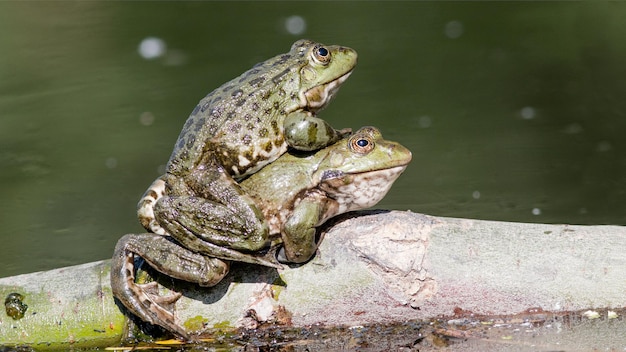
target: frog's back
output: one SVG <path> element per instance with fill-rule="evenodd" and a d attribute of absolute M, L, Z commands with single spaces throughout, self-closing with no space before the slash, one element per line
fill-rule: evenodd
<path fill-rule="evenodd" d="M 176 174 L 185 174 L 200 164 L 208 151 L 215 152 L 219 162 L 234 176 L 241 176 L 250 173 L 275 159 L 287 149 L 283 136 L 282 123 L 287 109 L 298 104 L 297 88 L 298 84 L 297 66 L 286 64 L 293 60 L 291 53 L 286 53 L 258 64 L 238 77 L 224 84 L 210 93 L 199 102 L 188 118 L 179 136 L 167 166 L 167 171 Z"/>
<path fill-rule="evenodd" d="M 240 182 L 242 189 L 253 198 L 266 203 L 274 203 L 271 205 L 267 205 L 261 208 L 273 207 L 277 208 L 284 204 L 292 202 L 296 195 L 309 189 L 315 186 L 313 179 L 317 165 L 327 152 L 319 152 L 314 154 L 302 153 L 292 150 L 244 180 Z"/>

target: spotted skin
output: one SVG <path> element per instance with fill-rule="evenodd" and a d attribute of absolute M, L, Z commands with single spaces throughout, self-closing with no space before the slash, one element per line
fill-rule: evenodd
<path fill-rule="evenodd" d="M 138 203 L 138 217 L 142 225 L 150 232 L 161 235 L 166 235 L 165 231 L 157 222 L 154 215 L 154 206 L 159 199 L 165 196 L 165 189 L 166 185 L 164 180 L 161 178 L 157 178 L 150 186 Z"/>
<path fill-rule="evenodd" d="M 339 46 L 326 46 L 307 40 L 301 40 L 294 43 L 289 53 L 282 54 L 259 64 L 210 93 L 197 104 L 184 126 L 180 134 L 167 166 L 167 172 L 178 175 L 184 175 L 198 166 L 207 152 L 215 153 L 219 162 L 233 177 L 238 178 L 251 174 L 284 153 L 288 146 L 310 150 L 309 144 L 313 143 L 315 150 L 333 143 L 341 136 L 333 131 L 324 131 L 320 137 L 287 140 L 284 135 L 284 123 L 287 116 L 293 113 L 300 113 L 304 116 L 310 117 L 325 106 L 342 83 L 347 79 L 356 63 L 356 54 L 352 49 Z M 331 56 L 330 61 L 324 65 L 317 62 L 314 53 L 321 48 L 326 48 Z"/>

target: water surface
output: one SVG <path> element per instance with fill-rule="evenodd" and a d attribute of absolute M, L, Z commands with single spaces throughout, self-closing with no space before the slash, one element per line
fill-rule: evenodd
<path fill-rule="evenodd" d="M 359 53 L 359 65 L 333 102 L 321 115 L 337 128 L 377 125 L 386 138 L 401 142 L 413 152 L 413 162 L 379 207 L 420 212 L 434 215 L 510 221 L 587 224 L 626 224 L 626 151 L 626 80 L 625 3 L 556 3 L 266 2 L 25 2 L 1 2 L 0 7 L 0 237 L 0 277 L 109 258 L 115 243 L 122 234 L 143 231 L 135 217 L 135 204 L 150 182 L 161 173 L 184 121 L 202 96 L 257 62 L 287 50 L 292 42 L 302 37 L 354 47 Z M 138 54 L 139 44 L 152 37 L 164 44 L 162 55 L 150 59 Z"/>

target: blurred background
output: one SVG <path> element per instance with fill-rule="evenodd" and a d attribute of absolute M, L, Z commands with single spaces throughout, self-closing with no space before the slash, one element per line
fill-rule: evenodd
<path fill-rule="evenodd" d="M 109 258 L 117 239 L 124 234 L 143 231 L 135 216 L 136 203 L 147 187 L 163 170 L 182 125 L 198 101 L 210 91 L 259 62 L 287 50 L 299 37 L 352 47 L 359 52 L 359 65 L 331 105 L 319 115 L 337 128 L 373 125 L 380 128 L 385 138 L 401 142 L 413 152 L 413 161 L 378 208 L 405 210 L 441 216 L 522 222 L 626 225 L 626 137 L 626 20 L 626 3 L 432 2 L 86 2 L 0 2 L 0 277 Z"/>

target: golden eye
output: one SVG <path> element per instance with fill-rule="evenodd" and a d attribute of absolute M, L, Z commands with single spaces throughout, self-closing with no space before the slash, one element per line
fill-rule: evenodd
<path fill-rule="evenodd" d="M 317 45 L 313 48 L 312 52 L 312 56 L 315 61 L 323 65 L 327 65 L 330 62 L 331 58 L 331 54 L 328 49 L 327 50 L 324 46 L 318 45 Z"/>
<path fill-rule="evenodd" d="M 350 146 L 353 151 L 362 154 L 369 153 L 374 147 L 374 143 L 370 138 L 364 137 L 355 137 L 350 140 Z"/>

